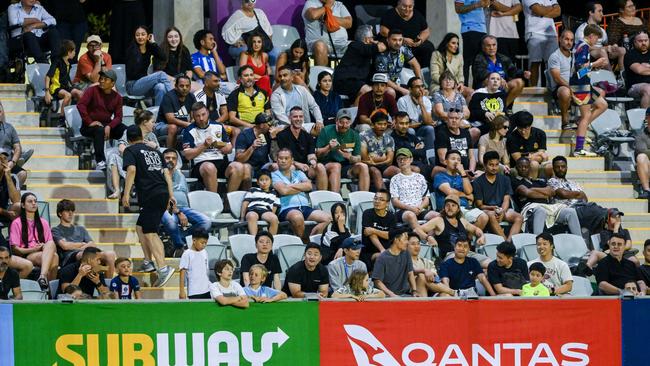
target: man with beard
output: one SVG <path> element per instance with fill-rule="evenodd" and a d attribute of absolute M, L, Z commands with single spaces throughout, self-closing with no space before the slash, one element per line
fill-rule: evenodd
<path fill-rule="evenodd" d="M 649 51 L 650 39 L 647 32 L 642 31 L 633 38 L 634 49 L 633 49 L 625 55 L 625 83 L 628 88 L 628 95 L 634 98 L 641 98 L 641 108 L 646 108 L 650 107 L 650 55 Z"/>
<path fill-rule="evenodd" d="M 408 95 L 408 90 L 399 85 L 405 81 L 400 80 L 400 74 L 405 65 L 408 64 L 417 77 L 422 77 L 420 65 L 409 47 L 403 45 L 404 41 L 402 30 L 398 29 L 391 29 L 388 33 L 386 40 L 387 44 L 387 50 L 379 54 L 375 57 L 375 72 L 387 74 L 389 79 L 387 84 L 389 93 L 395 96 L 400 95 Z"/>
<path fill-rule="evenodd" d="M 437 132 L 435 142 L 437 163 L 438 165 L 433 171 L 433 175 L 446 170 L 445 163 L 446 155 L 449 150 L 458 150 L 464 170 L 473 175 L 476 165 L 475 157 L 474 153 L 476 149 L 468 129 L 460 129 L 461 117 L 458 110 L 450 109 L 448 113 L 448 117 L 447 124 L 440 127 Z"/>
<path fill-rule="evenodd" d="M 405 112 L 399 112 L 394 116 L 393 129 L 391 136 L 394 141 L 396 151 L 404 148 L 409 150 L 413 157 L 411 165 L 412 172 L 420 173 L 426 177 L 430 176 L 431 169 L 427 162 L 424 144 L 420 138 L 413 134 L 409 133 L 410 123 L 409 115 Z M 390 178 L 401 171 L 395 158 L 392 166 L 388 167 L 384 172 L 385 178 Z"/>
<path fill-rule="evenodd" d="M 362 131 L 370 128 L 371 122 L 370 118 L 373 113 L 380 110 L 394 118 L 398 110 L 394 95 L 387 91 L 388 76 L 386 74 L 378 73 L 373 75 L 372 82 L 372 90 L 364 94 L 359 98 L 358 111 L 356 122 L 357 126 L 357 130 Z"/>
<path fill-rule="evenodd" d="M 274 115 L 279 124 L 284 125 L 290 124 L 288 116 L 293 107 L 301 107 L 303 111 L 309 112 L 303 115 L 305 120 L 308 124 L 312 122 L 310 115 L 314 115 L 314 129 L 313 133 L 317 135 L 324 125 L 322 114 L 320 108 L 311 94 L 308 89 L 300 85 L 293 84 L 293 76 L 291 68 L 286 64 L 277 71 L 280 87 L 276 88 L 271 97 L 271 106 Z"/>
<path fill-rule="evenodd" d="M 253 68 L 249 65 L 245 65 L 239 68 L 238 73 L 240 81 L 240 86 L 229 94 L 227 100 L 229 115 L 229 120 L 232 125 L 241 129 L 246 128 L 253 127 L 253 123 L 257 115 L 261 113 L 271 114 L 270 98 L 264 91 L 259 89 L 255 84 L 254 73 Z"/>
<path fill-rule="evenodd" d="M 190 111 L 192 106 L 196 101 L 194 94 L 190 93 L 191 82 L 190 78 L 183 74 L 176 77 L 174 89 L 168 92 L 164 95 L 160 106 L 156 125 L 154 131 L 157 137 L 166 136 L 166 146 L 172 148 L 176 148 L 177 135 L 181 134 L 182 130 L 190 125 Z"/>
<path fill-rule="evenodd" d="M 432 107 L 431 100 L 424 95 L 424 85 L 423 80 L 416 76 L 411 78 L 408 82 L 409 94 L 400 97 L 397 103 L 398 110 L 408 113 L 411 123 L 410 127 L 414 129 L 417 136 L 421 137 L 425 143 L 425 148 L 430 149 L 434 148 L 435 134 L 434 126 L 435 124 L 432 115 Z"/>
<path fill-rule="evenodd" d="M 448 195 L 444 201 L 444 207 L 440 216 L 432 219 L 416 228 L 415 232 L 419 235 L 421 239 L 426 239 L 429 244 L 439 247 L 439 257 L 445 260 L 453 256 L 454 246 L 459 239 L 469 240 L 470 235 L 477 238 L 476 243 L 480 245 L 485 244 L 485 239 L 483 231 L 463 218 L 460 208 L 460 198 L 456 195 Z M 483 268 L 486 268 L 491 259 L 486 256 L 474 252 L 470 252 L 467 256 L 477 259 Z"/>
<path fill-rule="evenodd" d="M 9 300 L 8 295 L 9 291 L 11 290 L 13 294 L 12 300 L 23 300 L 20 284 L 20 280 L 18 272 L 13 269 L 9 268 L 9 263 L 11 260 L 11 252 L 6 246 L 0 246 L 0 300 Z"/>
<path fill-rule="evenodd" d="M 623 294 L 624 290 L 631 291 L 635 296 L 639 294 L 646 294 L 647 288 L 642 278 L 641 274 L 635 264 L 628 260 L 624 260 L 623 256 L 625 244 L 625 238 L 620 234 L 616 233 L 611 236 L 608 244 L 610 249 L 609 254 L 603 259 L 598 262 L 598 265 L 594 271 L 599 290 L 602 295 L 613 295 L 617 296 Z"/>

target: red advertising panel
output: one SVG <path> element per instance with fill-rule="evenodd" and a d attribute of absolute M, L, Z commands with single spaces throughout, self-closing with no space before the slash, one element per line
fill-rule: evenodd
<path fill-rule="evenodd" d="M 529 366 L 542 365 L 565 366 L 616 366 L 621 364 L 621 312 L 619 299 L 559 300 L 482 300 L 475 301 L 392 301 L 355 303 L 345 302 L 321 302 L 320 308 L 321 365 L 396 366 L 441 366 L 452 365 L 475 366 Z"/>

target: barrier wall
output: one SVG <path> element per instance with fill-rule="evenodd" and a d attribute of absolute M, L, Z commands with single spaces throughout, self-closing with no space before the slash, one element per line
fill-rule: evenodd
<path fill-rule="evenodd" d="M 650 365 L 647 333 L 650 328 L 650 300 L 619 300 L 615 298 L 589 299 L 507 300 L 482 299 L 478 301 L 443 300 L 436 301 L 326 302 L 288 302 L 273 304 L 253 304 L 246 310 L 224 307 L 208 302 L 90 302 L 70 304 L 54 303 L 17 303 L 0 304 L 0 365 L 150 366 L 189 365 L 285 365 L 436 366 L 455 365 L 478 366 L 560 365 L 629 366 Z"/>

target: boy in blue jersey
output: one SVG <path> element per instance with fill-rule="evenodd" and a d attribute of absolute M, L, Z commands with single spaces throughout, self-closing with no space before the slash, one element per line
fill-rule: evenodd
<path fill-rule="evenodd" d="M 256 264 L 250 267 L 249 274 L 250 281 L 249 285 L 244 288 L 244 291 L 249 298 L 255 302 L 263 303 L 280 301 L 287 298 L 287 294 L 282 291 L 279 291 L 267 286 L 264 286 L 263 284 L 268 274 L 267 268 L 261 264 Z"/>
<path fill-rule="evenodd" d="M 119 274 L 110 282 L 110 291 L 114 299 L 140 299 L 141 295 L 140 286 L 138 281 L 135 277 L 131 275 L 132 271 L 132 263 L 128 258 L 120 257 L 115 260 L 115 267 Z"/>

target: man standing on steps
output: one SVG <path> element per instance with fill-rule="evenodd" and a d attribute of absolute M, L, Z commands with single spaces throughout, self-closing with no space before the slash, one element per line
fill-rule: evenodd
<path fill-rule="evenodd" d="M 11 174 L 15 174 L 18 178 L 20 187 L 17 188 L 23 187 L 27 177 L 27 172 L 18 165 L 20 159 L 24 160 L 21 165 L 25 163 L 33 153 L 33 150 L 27 150 L 23 156 L 20 140 L 14 127 L 10 124 L 6 122 L 6 116 L 2 105 L 0 102 L 0 153 L 5 153 L 7 156 L 7 162 L 8 166 L 11 170 Z"/>
<path fill-rule="evenodd" d="M 136 226 L 136 231 L 144 252 L 152 254 L 158 266 L 158 280 L 154 283 L 154 287 L 161 287 L 171 278 L 175 269 L 166 265 L 163 244 L 157 232 L 164 213 L 168 208 L 173 209 L 177 205 L 173 193 L 172 178 L 169 170 L 163 163 L 163 157 L 159 151 L 144 144 L 141 129 L 137 126 L 129 126 L 126 133 L 127 139 L 130 144 L 124 151 L 123 156 L 124 161 L 123 165 L 126 172 L 125 192 L 130 192 L 135 183 L 140 209 L 140 213 Z M 142 271 L 151 272 L 154 268 L 149 258 L 145 258 Z M 130 204 L 129 200 L 130 196 L 126 193 L 122 199 L 123 207 L 128 208 Z"/>

